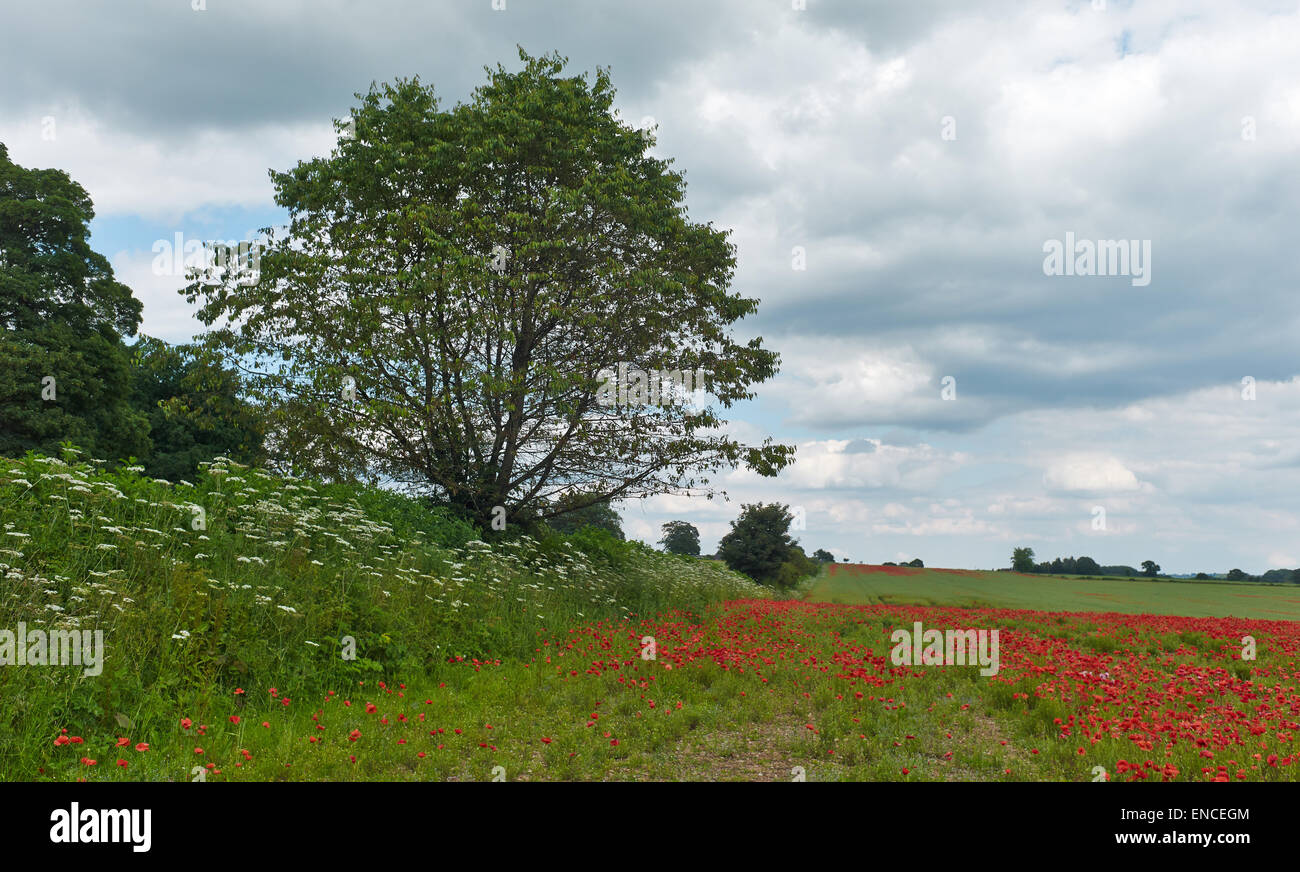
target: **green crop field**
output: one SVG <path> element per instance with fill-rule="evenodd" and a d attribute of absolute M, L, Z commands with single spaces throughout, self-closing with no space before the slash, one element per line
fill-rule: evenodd
<path fill-rule="evenodd" d="M 1050 611 L 1087 611 L 1203 617 L 1235 617 L 1280 620 L 1300 620 L 1300 587 L 1293 585 L 1272 585 L 1229 582 L 1182 581 L 1025 575 L 1011 572 L 836 564 L 816 580 L 805 600 L 812 602 L 847 604 L 901 604 L 1026 609 Z"/>

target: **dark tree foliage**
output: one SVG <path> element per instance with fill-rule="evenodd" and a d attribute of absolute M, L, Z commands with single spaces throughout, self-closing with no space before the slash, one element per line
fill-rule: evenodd
<path fill-rule="evenodd" d="M 144 455 L 149 449 L 147 421 L 128 403 L 131 381 L 130 358 L 121 336 L 136 333 L 143 308 L 127 286 L 115 280 L 108 259 L 89 248 L 89 224 L 95 214 L 87 192 L 63 171 L 26 169 L 11 162 L 6 146 L 0 142 L 0 454 L 16 455 L 31 450 L 57 455 L 61 441 L 74 442 L 91 456 L 112 460 Z"/>
<path fill-rule="evenodd" d="M 595 527 L 606 531 L 620 540 L 625 540 L 625 535 L 621 526 L 621 518 L 608 501 L 590 502 L 587 494 L 574 494 L 562 497 L 556 501 L 556 513 L 545 522 L 554 531 L 566 534 L 573 534 L 586 527 Z"/>
<path fill-rule="evenodd" d="M 685 521 L 676 520 L 665 523 L 661 527 L 662 537 L 659 542 L 667 552 L 677 554 L 695 556 L 700 556 L 700 539 L 698 529 L 693 525 Z"/>
<path fill-rule="evenodd" d="M 170 345 L 155 338 L 142 336 L 133 347 L 132 405 L 149 419 L 151 450 L 141 459 L 148 475 L 173 481 L 194 476 L 200 462 L 210 461 L 216 456 L 225 456 L 239 463 L 256 464 L 262 461 L 263 424 L 257 409 L 241 399 L 241 384 L 237 373 L 199 346 Z"/>
<path fill-rule="evenodd" d="M 1063 559 L 1058 557 L 1049 562 L 1044 561 L 1027 570 L 1018 570 L 1047 574 L 1072 574 L 1090 576 L 1104 575 L 1103 568 L 1094 559 L 1085 556 L 1077 558 L 1072 556 Z"/>
<path fill-rule="evenodd" d="M 745 574 L 759 583 L 786 588 L 792 587 L 804 578 L 819 571 L 820 565 L 808 557 L 788 533 L 793 518 L 786 504 L 743 504 L 741 514 L 732 524 L 732 530 L 720 539 L 719 555 L 730 568 Z"/>

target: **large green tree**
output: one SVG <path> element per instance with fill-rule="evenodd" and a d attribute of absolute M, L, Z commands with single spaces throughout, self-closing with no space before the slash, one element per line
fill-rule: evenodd
<path fill-rule="evenodd" d="M 532 58 L 520 49 L 521 71 L 495 69 L 469 102 L 443 111 L 433 90 L 417 80 L 373 87 L 360 100 L 337 151 L 272 175 L 277 201 L 291 215 L 287 231 L 271 233 L 254 282 L 208 274 L 187 290 L 209 325 L 226 316 L 235 326 L 212 331 L 210 341 L 256 370 L 256 389 L 273 412 L 269 448 L 295 469 L 336 478 L 382 477 L 445 500 L 488 527 L 494 506 L 504 506 L 511 517 L 554 513 L 559 495 L 580 490 L 593 502 L 666 493 L 711 492 L 709 475 L 742 465 L 772 476 L 793 459 L 793 446 L 745 445 L 724 434 L 720 408 L 755 396 L 751 387 L 775 375 L 779 357 L 756 340 L 733 342 L 731 325 L 756 310 L 757 301 L 728 291 L 736 256 L 725 231 L 687 219 L 682 176 L 649 152 L 654 139 L 616 118 L 609 75 L 564 77 L 559 56 Z M 694 410 L 676 389 L 655 390 L 657 403 L 601 403 L 603 379 L 621 363 L 646 373 L 703 373 L 710 402 Z"/>
<path fill-rule="evenodd" d="M 63 171 L 27 169 L 12 162 L 6 146 L 0 142 L 0 454 L 19 454 L 31 449 L 52 455 L 65 440 L 77 443 L 91 455 L 109 460 L 143 455 L 149 450 L 148 425 L 144 416 L 130 406 L 130 357 L 121 337 L 136 333 L 143 308 L 127 286 L 115 280 L 108 259 L 90 248 L 89 225 L 95 213 L 87 192 Z"/>
<path fill-rule="evenodd" d="M 763 584 L 790 583 L 790 570 L 782 574 L 782 566 L 790 561 L 800 568 L 807 559 L 788 532 L 793 518 L 785 504 L 744 504 L 738 518 L 732 522 L 730 531 L 720 539 L 718 555 L 732 568 Z"/>
<path fill-rule="evenodd" d="M 673 520 L 661 525 L 662 538 L 658 541 L 667 552 L 681 555 L 700 556 L 700 537 L 698 528 L 688 522 L 679 520 Z"/>

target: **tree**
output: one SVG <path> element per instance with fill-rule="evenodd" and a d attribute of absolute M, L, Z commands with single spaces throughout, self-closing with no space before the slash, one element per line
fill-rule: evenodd
<path fill-rule="evenodd" d="M 239 375 L 197 346 L 170 345 L 156 338 L 141 336 L 133 347 L 131 405 L 148 419 L 151 449 L 141 460 L 148 475 L 173 481 L 195 475 L 199 463 L 220 455 L 245 464 L 258 464 L 262 459 L 262 423 L 258 410 L 242 399 Z"/>
<path fill-rule="evenodd" d="M 816 549 L 813 554 L 813 559 L 823 563 L 832 563 L 836 562 L 834 557 L 830 552 L 824 549 Z"/>
<path fill-rule="evenodd" d="M 1298 568 L 1292 572 L 1290 579 L 1291 582 L 1296 583 L 1300 583 L 1300 568 Z"/>
<path fill-rule="evenodd" d="M 1236 581 L 1247 580 L 1250 576 L 1238 568 L 1232 568 L 1226 575 L 1226 579 Z"/>
<path fill-rule="evenodd" d="M 720 539 L 719 554 L 729 567 L 763 584 L 774 584 L 782 565 L 790 560 L 794 552 L 795 543 L 787 533 L 793 518 L 786 505 L 774 504 L 745 504 L 738 518 L 731 523 L 731 530 Z"/>
<path fill-rule="evenodd" d="M 608 501 L 590 502 L 589 495 L 581 493 L 571 493 L 563 496 L 558 499 L 547 523 L 552 530 L 565 534 L 573 534 L 586 527 L 594 527 L 605 530 L 621 540 L 626 538 L 621 526 L 621 518 Z"/>
<path fill-rule="evenodd" d="M 1141 563 L 1144 575 L 1151 577 L 1156 577 L 1160 571 L 1161 567 L 1152 560 L 1146 560 Z"/>
<path fill-rule="evenodd" d="M 698 529 L 693 525 L 684 521 L 674 520 L 661 525 L 663 536 L 659 541 L 669 553 L 694 556 L 700 556 L 700 541 Z"/>
<path fill-rule="evenodd" d="M 1033 560 L 1034 556 L 1034 550 L 1029 547 L 1013 548 L 1012 563 L 1012 569 L 1017 572 L 1030 573 L 1035 571 L 1035 566 Z"/>
<path fill-rule="evenodd" d="M 71 440 L 92 456 L 111 460 L 143 455 L 149 450 L 147 421 L 129 406 L 130 362 L 121 335 L 134 335 L 140 322 L 142 306 L 127 286 L 115 280 L 109 261 L 88 245 L 94 208 L 86 191 L 63 171 L 26 169 L 11 162 L 6 146 L 0 142 L 0 454 L 14 455 L 33 450 L 57 456 L 60 443 Z"/>
<path fill-rule="evenodd" d="M 917 558 L 905 564 L 906 566 L 920 568 L 924 567 L 922 560 Z"/>
<path fill-rule="evenodd" d="M 1195 576 L 1195 580 L 1206 580 L 1211 579 L 1209 575 L 1203 572 L 1198 572 Z"/>
<path fill-rule="evenodd" d="M 796 544 L 792 548 L 787 558 L 778 568 L 775 579 L 775 584 L 778 588 L 789 589 L 794 587 L 803 579 L 818 572 L 820 568 L 819 564 L 807 556 L 802 547 Z"/>
<path fill-rule="evenodd" d="M 779 356 L 754 339 L 739 345 L 729 334 L 733 323 L 757 310 L 758 302 L 727 291 L 737 261 L 726 232 L 687 220 L 684 177 L 647 152 L 654 140 L 615 118 L 609 74 L 562 78 L 563 57 L 530 58 L 521 48 L 522 71 L 491 70 L 471 102 L 442 111 L 433 89 L 413 80 L 372 87 L 353 114 L 354 130 L 333 153 L 272 174 L 277 203 L 289 211 L 289 229 L 279 238 L 270 229 L 255 278 L 208 270 L 185 291 L 207 325 L 224 316 L 237 326 L 211 331 L 209 342 L 253 369 L 255 393 L 273 409 L 271 449 L 298 470 L 343 479 L 381 477 L 456 505 L 486 528 L 493 507 L 504 506 L 511 517 L 553 512 L 557 495 L 579 488 L 594 502 L 672 493 L 714 493 L 708 475 L 742 466 L 769 477 L 793 461 L 793 446 L 743 444 L 726 435 L 719 409 L 756 396 L 751 387 L 776 375 Z M 702 374 L 710 401 L 692 411 L 682 391 L 687 373 Z M 612 371 L 632 381 L 628 391 L 609 391 Z"/>

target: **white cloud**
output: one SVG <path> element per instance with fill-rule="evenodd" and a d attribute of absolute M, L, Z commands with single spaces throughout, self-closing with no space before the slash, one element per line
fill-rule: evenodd
<path fill-rule="evenodd" d="M 9 145 L 11 159 L 24 166 L 55 167 L 65 171 L 89 192 L 98 217 L 129 215 L 174 223 L 187 213 L 218 207 L 266 208 L 272 204 L 273 189 L 267 169 L 285 170 L 300 160 L 329 152 L 336 140 L 329 120 L 311 124 L 273 125 L 241 129 L 211 128 L 162 139 L 123 128 L 75 103 L 49 110 L 55 123 L 53 140 L 42 139 L 42 128 L 34 119 L 0 118 L 0 140 Z"/>
<path fill-rule="evenodd" d="M 1294 568 L 1300 565 L 1300 559 L 1292 554 L 1278 551 L 1274 551 L 1269 554 L 1267 561 L 1270 568 Z"/>
<path fill-rule="evenodd" d="M 1102 455 L 1075 454 L 1063 458 L 1052 465 L 1044 474 L 1044 485 L 1053 490 L 1076 492 L 1096 492 L 1101 493 L 1138 490 L 1140 484 L 1135 474 L 1116 458 Z"/>

